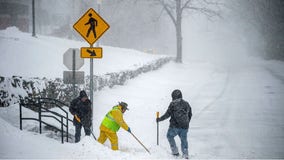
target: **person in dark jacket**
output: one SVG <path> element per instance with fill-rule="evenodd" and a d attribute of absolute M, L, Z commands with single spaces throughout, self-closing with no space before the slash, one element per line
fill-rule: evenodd
<path fill-rule="evenodd" d="M 79 142 L 80 140 L 81 134 L 81 130 L 82 126 L 84 127 L 85 135 L 89 136 L 91 133 L 91 129 L 90 129 L 92 122 L 91 122 L 92 120 L 91 115 L 92 117 L 91 101 L 89 100 L 87 95 L 85 91 L 83 90 L 81 90 L 78 98 L 73 99 L 70 105 L 69 110 L 74 117 L 73 119 L 73 123 L 75 127 L 75 143 Z"/>
<path fill-rule="evenodd" d="M 190 121 L 192 116 L 192 112 L 190 104 L 186 101 L 182 99 L 182 94 L 180 90 L 177 89 L 172 92 L 171 97 L 172 95 L 172 101 L 169 106 L 165 114 L 161 116 L 162 117 L 156 119 L 157 122 L 162 121 L 170 117 L 170 125 L 167 134 L 167 138 L 169 142 L 172 153 L 175 156 L 179 156 L 179 154 L 174 137 L 178 135 L 181 141 L 181 149 L 183 154 L 182 157 L 188 159 L 188 146 L 187 135 Z"/>

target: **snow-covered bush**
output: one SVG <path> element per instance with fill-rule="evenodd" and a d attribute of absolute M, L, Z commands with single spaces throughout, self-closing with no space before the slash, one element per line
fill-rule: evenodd
<path fill-rule="evenodd" d="M 78 95 L 80 89 L 85 89 L 89 94 L 90 90 L 89 82 L 90 84 L 90 77 L 86 75 L 85 82 L 86 85 L 82 86 L 77 86 L 74 95 L 73 90 L 72 85 L 64 84 L 62 79 L 58 78 L 53 80 L 44 78 L 25 78 L 17 76 L 9 77 L 0 77 L 0 107 L 6 107 L 12 104 L 17 103 L 21 100 L 20 99 L 29 97 L 30 98 L 40 97 L 51 98 L 57 99 L 68 104 L 73 99 L 75 95 Z M 148 72 L 160 68 L 164 64 L 170 61 L 172 58 L 168 57 L 164 57 L 154 61 L 132 70 L 128 70 L 117 72 L 112 73 L 108 73 L 104 75 L 94 75 L 93 82 L 94 86 L 93 91 L 99 91 L 105 87 L 109 87 L 111 88 L 115 85 L 122 85 L 128 80 L 136 77 L 142 73 Z"/>

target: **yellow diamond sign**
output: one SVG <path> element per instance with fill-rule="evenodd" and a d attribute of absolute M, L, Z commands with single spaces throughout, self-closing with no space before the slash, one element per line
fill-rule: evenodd
<path fill-rule="evenodd" d="M 98 13 L 96 13 L 94 9 L 90 8 L 73 26 L 74 29 L 91 45 L 92 45 L 103 35 L 105 31 L 109 29 L 109 27 L 110 27 Z"/>

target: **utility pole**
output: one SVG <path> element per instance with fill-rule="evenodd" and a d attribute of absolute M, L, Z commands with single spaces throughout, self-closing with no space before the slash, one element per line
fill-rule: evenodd
<path fill-rule="evenodd" d="M 35 28 L 35 0 L 32 0 L 32 36 L 35 37 L 36 37 Z"/>

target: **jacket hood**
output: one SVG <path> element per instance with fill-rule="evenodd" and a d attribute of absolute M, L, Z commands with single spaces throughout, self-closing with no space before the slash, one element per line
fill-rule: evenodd
<path fill-rule="evenodd" d="M 80 98 L 87 97 L 88 97 L 85 91 L 83 90 L 81 91 L 80 92 L 79 96 Z"/>
<path fill-rule="evenodd" d="M 176 100 L 177 99 L 182 98 L 182 94 L 180 90 L 177 89 L 173 91 L 171 95 L 172 96 L 172 100 Z"/>

